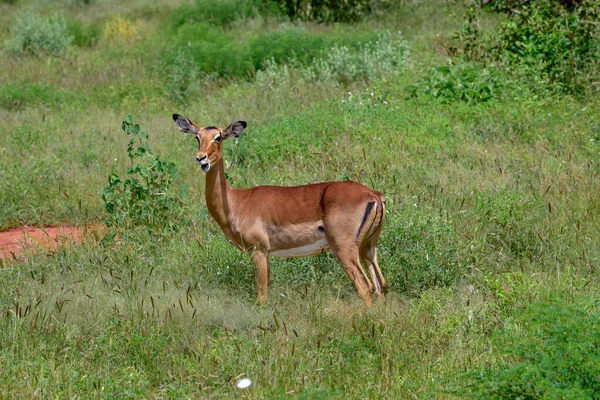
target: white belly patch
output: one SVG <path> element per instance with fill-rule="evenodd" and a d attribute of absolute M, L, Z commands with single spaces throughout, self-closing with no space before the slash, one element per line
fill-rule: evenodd
<path fill-rule="evenodd" d="M 322 238 L 313 243 L 294 248 L 285 249 L 272 251 L 270 255 L 281 257 L 297 257 L 308 256 L 318 254 L 324 251 L 330 249 L 326 238 Z"/>

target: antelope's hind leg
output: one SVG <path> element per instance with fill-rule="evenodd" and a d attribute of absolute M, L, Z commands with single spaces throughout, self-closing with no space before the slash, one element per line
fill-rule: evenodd
<path fill-rule="evenodd" d="M 368 304 L 372 304 L 372 295 L 373 287 L 366 274 L 360 264 L 358 248 L 353 240 L 351 238 L 350 243 L 341 244 L 334 239 L 336 238 L 330 238 L 328 241 L 333 252 L 342 265 L 343 269 L 354 285 L 360 297 Z"/>
<path fill-rule="evenodd" d="M 362 263 L 368 270 L 374 286 L 374 290 L 378 298 L 383 298 L 387 292 L 387 285 L 377 262 L 377 240 L 365 244 L 365 246 L 361 247 L 360 256 Z"/>

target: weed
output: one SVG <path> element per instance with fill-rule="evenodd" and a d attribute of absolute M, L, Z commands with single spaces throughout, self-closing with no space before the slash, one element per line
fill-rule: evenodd
<path fill-rule="evenodd" d="M 61 17 L 46 17 L 29 12 L 19 13 L 10 29 L 10 39 L 5 42 L 5 47 L 8 52 L 18 56 L 27 55 L 43 56 L 44 55 L 58 55 L 67 52 L 71 47 L 74 38 L 71 36 L 65 19 Z"/>
<path fill-rule="evenodd" d="M 408 93 L 410 98 L 418 98 L 419 95 L 424 94 L 429 95 L 439 100 L 443 103 L 449 103 L 457 101 L 463 101 L 469 104 L 482 102 L 486 102 L 501 96 L 503 92 L 503 87 L 502 80 L 500 76 L 493 67 L 488 67 L 480 68 L 473 64 L 464 62 L 458 62 L 458 63 L 434 68 L 418 82 L 413 85 L 409 85 L 404 88 Z"/>
<path fill-rule="evenodd" d="M 554 89 L 569 93 L 581 93 L 595 78 L 600 55 L 598 44 L 600 33 L 596 22 L 600 17 L 600 2 L 592 0 L 574 3 L 551 0 L 523 2 L 518 6 L 518 12 L 510 12 L 507 18 L 502 21 L 496 31 L 488 34 L 478 29 L 479 16 L 479 6 L 475 5 L 467 9 L 466 20 L 462 30 L 456 36 L 463 45 L 464 54 L 468 60 L 491 61 L 502 64 L 512 70 L 521 70 L 529 77 L 546 76 Z M 532 84 L 525 79 L 523 83 Z"/>
<path fill-rule="evenodd" d="M 299 19 L 307 21 L 312 20 L 316 20 L 322 22 L 346 22 L 357 21 L 371 14 L 373 8 L 378 6 L 378 3 L 385 3 L 385 1 L 361 0 L 345 0 L 341 1 L 323 0 L 310 0 L 306 1 L 298 0 L 271 0 L 272 2 L 277 3 L 285 15 L 293 19 Z"/>
<path fill-rule="evenodd" d="M 191 24 L 199 22 L 207 22 L 212 25 L 221 26 L 228 26 L 238 20 L 258 16 L 257 12 L 260 7 L 262 12 L 264 10 L 260 1 L 228 0 L 216 2 L 207 0 L 195 0 L 191 5 L 186 4 L 179 7 L 176 12 L 170 15 L 170 25 L 174 28 L 178 28 L 186 24 Z"/>
<path fill-rule="evenodd" d="M 129 136 L 133 136 L 127 146 L 127 152 L 132 165 L 127 171 L 131 178 L 123 179 L 113 172 L 108 179 L 109 185 L 101 190 L 101 196 L 104 203 L 104 208 L 108 215 L 104 220 L 107 226 L 113 230 L 105 236 L 105 241 L 111 241 L 118 234 L 126 239 L 132 237 L 132 229 L 138 226 L 144 226 L 152 236 L 160 237 L 179 228 L 175 216 L 180 208 L 180 199 L 171 192 L 172 181 L 176 178 L 178 173 L 174 163 L 161 160 L 159 156 L 154 155 L 147 141 L 148 135 L 146 131 L 141 131 L 139 125 L 134 123 L 132 117 L 128 116 L 122 123 L 122 130 Z M 133 164 L 139 160 L 143 164 Z"/>
<path fill-rule="evenodd" d="M 384 79 L 389 78 L 403 70 L 408 62 L 409 50 L 407 43 L 400 37 L 394 39 L 389 31 L 380 33 L 375 42 L 363 44 L 356 50 L 352 50 L 345 46 L 335 46 L 328 51 L 326 56 L 320 61 L 316 62 L 314 73 L 319 81 L 332 81 L 346 84 L 350 82 L 367 80 Z"/>
<path fill-rule="evenodd" d="M 102 33 L 103 39 L 109 42 L 120 41 L 130 43 L 141 39 L 139 24 L 118 16 L 113 18 L 112 18 L 105 23 Z"/>

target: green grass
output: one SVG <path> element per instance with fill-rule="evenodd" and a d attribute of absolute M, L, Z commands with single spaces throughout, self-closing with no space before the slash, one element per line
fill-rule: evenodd
<path fill-rule="evenodd" d="M 103 246 L 93 234 L 81 245 L 65 247 L 52 255 L 27 253 L 24 261 L 1 260 L 0 279 L 0 398 L 58 397 L 321 398 L 486 398 L 485 387 L 528 379 L 520 371 L 524 364 L 547 378 L 541 393 L 549 396 L 562 372 L 549 368 L 552 359 L 533 358 L 535 346 L 563 351 L 562 341 L 544 342 L 545 333 L 564 330 L 574 339 L 564 351 L 597 345 L 580 332 L 597 329 L 595 318 L 568 318 L 592 314 L 597 308 L 600 223 L 598 97 L 539 96 L 520 84 L 517 77 L 501 75 L 503 90 L 487 102 L 442 101 L 426 94 L 410 99 L 405 87 L 420 81 L 435 67 L 447 62 L 434 46 L 460 27 L 461 20 L 439 11 L 446 3 L 404 2 L 393 12 L 352 25 L 297 25 L 259 7 L 239 9 L 228 19 L 234 0 L 203 8 L 201 4 L 95 1 L 75 4 L 26 1 L 4 4 L 0 21 L 8 25 L 23 4 L 42 16 L 63 15 L 74 38 L 71 51 L 58 56 L 16 56 L 3 53 L 0 64 L 0 174 L 0 227 L 99 224 L 105 215 L 100 193 L 112 172 L 126 177 L 128 137 L 121 131 L 121 122 L 128 114 L 148 132 L 153 153 L 173 163 L 179 172 L 171 188 L 175 196 L 187 185 L 187 194 L 173 219 L 179 228 L 160 239 L 145 230 L 132 228 L 125 241 Z M 204 177 L 195 162 L 196 141 L 176 130 L 170 114 L 182 113 L 199 124 L 224 126 L 237 119 L 250 122 L 244 137 L 224 143 L 228 179 L 233 186 L 290 185 L 345 179 L 357 180 L 385 193 L 388 211 L 379 245 L 379 262 L 391 289 L 385 303 L 363 308 L 333 254 L 297 259 L 273 259 L 268 307 L 254 306 L 253 268 L 249 258 L 228 244 L 204 205 Z M 383 68 L 369 81 L 317 78 L 313 72 L 334 46 L 346 46 L 358 61 L 364 45 L 385 29 L 407 41 L 410 53 L 404 64 L 391 70 Z M 597 386 L 573 384 L 590 371 L 582 366 L 559 387 L 566 398 Z M 244 392 L 233 386 L 238 378 L 249 377 L 255 385 Z M 546 312 L 558 316 L 553 320 L 528 319 Z M 9 28 L 0 30 L 0 43 L 11 37 Z M 316 52 L 294 52 L 305 45 Z"/>

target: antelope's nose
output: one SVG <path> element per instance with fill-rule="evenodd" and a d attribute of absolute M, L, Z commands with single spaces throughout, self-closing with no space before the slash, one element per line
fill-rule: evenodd
<path fill-rule="evenodd" d="M 207 155 L 199 156 L 197 154 L 196 159 L 196 160 L 198 164 L 202 164 L 206 163 L 207 159 Z"/>

